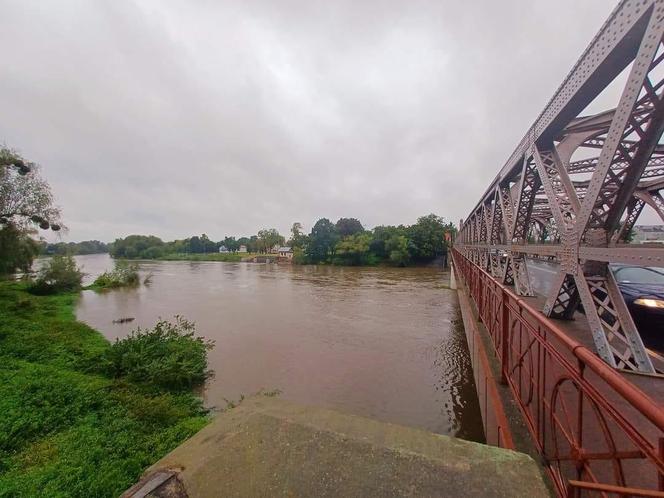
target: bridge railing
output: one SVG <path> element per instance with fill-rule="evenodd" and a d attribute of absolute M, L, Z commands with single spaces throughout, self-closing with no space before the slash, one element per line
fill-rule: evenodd
<path fill-rule="evenodd" d="M 664 0 L 621 0 L 543 110 L 460 226 L 456 246 L 461 252 L 504 284 L 513 285 L 516 294 L 525 297 L 535 295 L 535 280 L 530 278 L 527 260 L 536 257 L 550 259 L 555 270 L 541 308 L 546 316 L 562 320 L 581 319 L 591 331 L 596 353 L 614 368 L 647 374 L 664 373 L 648 350 L 639 329 L 644 327 L 644 321 L 632 318 L 613 270 L 614 265 L 664 267 L 664 247 L 637 247 L 629 242 L 643 215 L 650 218 L 654 213 L 664 224 L 664 144 L 661 139 L 664 132 Z M 536 72 L 551 62 L 544 56 L 533 60 L 526 72 Z M 604 112 L 586 115 L 603 106 Z"/>
<path fill-rule="evenodd" d="M 479 316 L 490 336 L 500 366 L 503 382 L 508 384 L 520 409 L 537 448 L 560 496 L 664 496 L 664 408 L 603 361 L 594 353 L 568 335 L 553 322 L 457 250 L 453 250 L 454 268 L 477 308 Z"/>

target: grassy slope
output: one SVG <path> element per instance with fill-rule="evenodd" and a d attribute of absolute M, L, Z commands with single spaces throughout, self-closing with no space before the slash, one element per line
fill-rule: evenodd
<path fill-rule="evenodd" d="M 197 254 L 174 253 L 165 255 L 158 258 L 160 260 L 176 261 L 180 260 L 193 261 L 211 261 L 234 262 L 240 262 L 242 258 L 247 256 L 247 253 L 239 254 L 241 253 L 219 253 Z"/>
<path fill-rule="evenodd" d="M 201 409 L 199 400 L 189 393 L 173 394 L 108 378 L 95 372 L 101 355 L 110 345 L 98 332 L 75 320 L 73 309 L 77 294 L 38 297 L 29 295 L 20 283 L 0 282 L 0 497 L 37 496 L 115 497 L 132 484 L 145 468 L 204 426 L 207 420 Z"/>
<path fill-rule="evenodd" d="M 179 261 L 177 260 L 194 261 L 211 261 L 234 262 L 239 262 L 243 259 L 257 256 L 277 258 L 277 255 L 273 254 L 241 253 L 235 252 L 237 253 L 213 253 L 201 254 L 177 253 L 164 255 L 158 258 L 160 260 Z"/>

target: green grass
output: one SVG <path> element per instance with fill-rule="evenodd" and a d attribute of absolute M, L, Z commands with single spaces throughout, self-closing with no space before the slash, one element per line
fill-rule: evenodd
<path fill-rule="evenodd" d="M 219 253 L 197 254 L 174 253 L 165 255 L 158 258 L 159 260 L 176 261 L 210 261 L 233 262 L 240 262 L 242 259 L 261 255 L 253 253 L 237 253 Z M 272 256 L 276 258 L 276 255 Z"/>
<path fill-rule="evenodd" d="M 74 311 L 77 293 L 35 297 L 27 293 L 24 284 L 0 281 L 0 497 L 115 497 L 135 482 L 144 469 L 203 427 L 208 421 L 199 399 L 189 392 L 180 393 L 168 392 L 151 385 L 131 383 L 121 379 L 112 379 L 100 373 L 99 360 L 111 346 L 98 332 L 75 320 Z"/>

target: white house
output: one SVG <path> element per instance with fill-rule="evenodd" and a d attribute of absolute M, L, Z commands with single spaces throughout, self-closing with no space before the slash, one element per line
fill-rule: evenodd
<path fill-rule="evenodd" d="M 285 257 L 289 259 L 293 259 L 293 251 L 291 247 L 286 246 L 283 246 L 279 247 L 277 252 L 280 257 Z"/>
<path fill-rule="evenodd" d="M 238 252 L 241 253 L 247 253 L 247 246 L 245 245 L 240 245 L 239 248 Z"/>
<path fill-rule="evenodd" d="M 638 225 L 634 227 L 634 234 L 633 243 L 664 243 L 664 225 Z"/>
<path fill-rule="evenodd" d="M 221 245 L 218 252 L 221 253 L 228 253 L 229 251 L 226 246 L 222 245 Z"/>

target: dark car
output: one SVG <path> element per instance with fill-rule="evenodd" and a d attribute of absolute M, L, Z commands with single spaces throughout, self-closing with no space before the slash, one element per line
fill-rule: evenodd
<path fill-rule="evenodd" d="M 664 352 L 664 268 L 616 265 L 611 267 L 619 288 L 629 309 L 646 347 L 656 350 L 660 353 Z"/>

